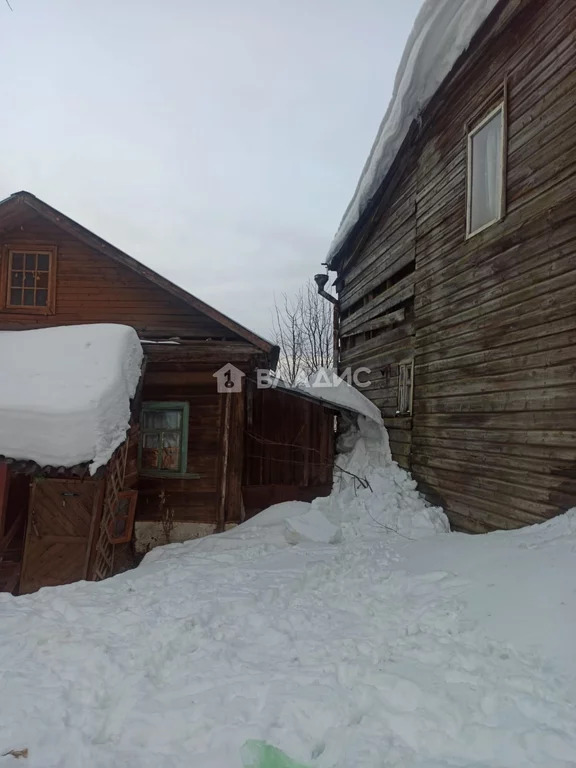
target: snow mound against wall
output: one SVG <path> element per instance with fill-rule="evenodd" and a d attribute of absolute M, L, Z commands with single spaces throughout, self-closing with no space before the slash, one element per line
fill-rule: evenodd
<path fill-rule="evenodd" d="M 18 460 L 31 460 L 42 466 L 69 466 L 89 462 L 92 473 L 108 462 L 114 451 L 125 439 L 130 419 L 130 400 L 134 396 L 141 372 L 142 350 L 138 336 L 133 328 L 115 324 L 94 324 L 0 333 L 0 359 L 5 362 L 0 370 L 0 454 Z"/>
<path fill-rule="evenodd" d="M 416 489 L 416 481 L 393 461 L 389 446 L 388 436 L 384 427 L 360 415 L 357 426 L 352 426 L 340 439 L 335 467 L 335 479 L 332 493 L 329 497 L 315 499 L 311 508 L 321 511 L 330 522 L 342 526 L 344 536 L 374 536 L 379 528 L 382 534 L 394 533 L 411 538 L 416 538 L 449 531 L 449 522 L 441 509 L 429 505 Z"/>
<path fill-rule="evenodd" d="M 461 54 L 468 48 L 474 36 L 500 0 L 426 0 L 423 5 L 407 42 L 396 77 L 392 97 L 361 175 L 355 192 L 330 247 L 327 260 L 329 266 L 384 181 L 414 120 L 416 120 L 453 68 Z"/>
<path fill-rule="evenodd" d="M 385 428 L 367 417 L 359 416 L 356 424 L 350 426 L 340 438 L 335 466 L 335 479 L 330 497 L 318 498 L 309 504 L 302 502 L 285 502 L 269 508 L 237 528 L 239 532 L 251 531 L 267 540 L 278 542 L 282 538 L 291 545 L 305 542 L 331 544 L 338 543 L 343 539 L 395 535 L 415 539 L 449 531 L 448 519 L 441 509 L 430 506 L 416 489 L 416 481 L 393 461 Z M 232 530 L 227 536 L 236 536 Z"/>

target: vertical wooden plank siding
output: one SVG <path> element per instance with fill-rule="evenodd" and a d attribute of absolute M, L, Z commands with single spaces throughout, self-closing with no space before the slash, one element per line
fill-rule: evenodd
<path fill-rule="evenodd" d="M 377 366 L 396 362 L 412 350 L 415 360 L 414 411 L 406 423 L 407 439 L 391 422 L 396 393 L 393 373 L 366 392 L 381 408 L 389 426 L 394 458 L 411 468 L 422 489 L 445 506 L 455 528 L 471 531 L 511 528 L 544 520 L 576 504 L 576 68 L 576 16 L 572 0 L 528 1 L 503 10 L 506 23 L 477 44 L 468 59 L 439 92 L 423 116 L 423 128 L 413 147 L 404 148 L 400 178 L 386 198 L 357 255 L 339 273 L 343 308 L 365 302 L 341 323 L 340 336 L 360 331 L 362 321 L 378 319 L 390 304 L 371 293 L 370 286 L 390 274 L 390 252 L 414 253 L 413 306 L 403 324 L 370 340 L 357 333 L 357 341 L 341 352 L 341 364 Z M 466 239 L 466 125 L 480 118 L 507 93 L 506 213 L 503 220 Z"/>
<path fill-rule="evenodd" d="M 328 495 L 331 490 L 334 448 L 334 414 L 318 402 L 313 402 L 278 389 L 253 389 L 251 397 L 252 418 L 246 425 L 244 472 L 242 493 L 247 516 L 252 515 L 272 504 L 290 500 L 310 501 L 317 496 Z"/>
<path fill-rule="evenodd" d="M 8 496 L 9 476 L 8 465 L 4 462 L 0 462 L 0 540 L 6 532 L 6 513 Z"/>

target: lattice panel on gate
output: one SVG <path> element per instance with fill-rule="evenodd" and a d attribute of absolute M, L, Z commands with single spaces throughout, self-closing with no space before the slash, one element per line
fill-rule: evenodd
<path fill-rule="evenodd" d="M 114 545 L 110 542 L 108 532 L 110 528 L 118 502 L 118 496 L 123 489 L 128 451 L 128 440 L 116 451 L 110 462 L 108 468 L 102 512 L 95 550 L 95 556 L 92 571 L 92 580 L 101 580 L 112 574 L 114 565 Z"/>

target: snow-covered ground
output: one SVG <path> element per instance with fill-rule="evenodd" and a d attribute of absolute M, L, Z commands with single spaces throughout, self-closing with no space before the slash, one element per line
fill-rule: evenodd
<path fill-rule="evenodd" d="M 337 465 L 370 481 L 368 488 L 343 472 L 330 499 L 280 505 L 226 534 L 153 550 L 138 569 L 101 583 L 48 589 L 22 598 L 0 596 L 0 753 L 27 748 L 29 768 L 241 768 L 241 746 L 249 739 L 264 739 L 306 765 L 328 768 L 563 768 L 576 765 L 576 587 L 573 576 L 576 547 L 576 516 L 573 512 L 532 530 L 475 537 L 447 533 L 443 513 L 427 507 L 415 492 L 412 480 L 392 463 L 381 427 L 363 422 L 363 439 L 347 442 Z M 0 767 L 20 764 L 10 755 L 0 758 Z"/>

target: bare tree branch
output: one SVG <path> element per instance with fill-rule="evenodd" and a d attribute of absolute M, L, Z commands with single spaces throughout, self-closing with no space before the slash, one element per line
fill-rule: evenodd
<path fill-rule="evenodd" d="M 273 320 L 273 329 L 275 340 L 281 350 L 278 372 L 281 378 L 292 386 L 321 368 L 333 366 L 333 306 L 318 294 L 315 283 L 311 280 L 292 297 L 283 294 L 280 300 L 276 299 Z"/>

